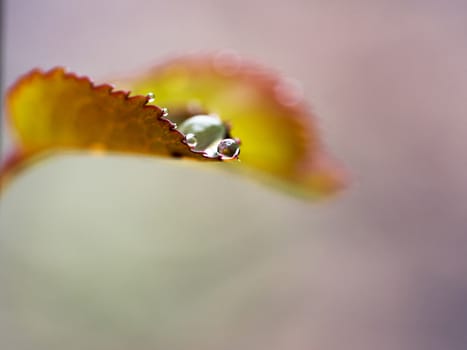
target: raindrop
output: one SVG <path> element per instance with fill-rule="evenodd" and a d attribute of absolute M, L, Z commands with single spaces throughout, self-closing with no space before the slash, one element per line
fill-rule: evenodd
<path fill-rule="evenodd" d="M 162 110 L 162 117 L 168 117 L 169 113 L 168 114 L 168 110 L 169 109 L 165 108 L 160 109 Z"/>
<path fill-rule="evenodd" d="M 149 94 L 148 92 L 146 96 L 147 98 L 147 102 L 150 103 L 154 102 L 155 100 L 155 94 L 153 92 L 149 92 Z"/>
<path fill-rule="evenodd" d="M 195 135 L 192 133 L 187 133 L 185 137 L 186 144 L 190 147 L 192 147 L 192 148 L 197 146 L 197 142 L 198 142 Z"/>
<path fill-rule="evenodd" d="M 217 149 L 218 156 L 219 155 L 223 159 L 232 159 L 237 158 L 240 152 L 240 146 L 239 144 L 236 140 L 229 138 L 221 140 L 218 144 Z"/>
<path fill-rule="evenodd" d="M 220 140 L 226 137 L 227 131 L 226 125 L 215 115 L 196 115 L 185 120 L 178 126 L 178 130 L 188 137 L 191 133 L 196 138 L 196 145 L 192 147 L 197 151 L 202 151 L 209 157 L 217 157 L 217 146 Z"/>

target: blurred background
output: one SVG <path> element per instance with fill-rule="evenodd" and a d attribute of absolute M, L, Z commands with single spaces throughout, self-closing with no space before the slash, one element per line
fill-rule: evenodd
<path fill-rule="evenodd" d="M 40 349 L 204 349 L 292 349 L 371 349 L 467 349 L 467 2 L 462 0 L 393 0 L 185 1 L 5 0 L 4 5 L 2 91 L 30 68 L 63 65 L 98 82 L 139 72 L 171 54 L 227 48 L 257 60 L 301 81 L 308 100 L 317 114 L 327 149 L 343 163 L 351 175 L 351 186 L 335 198 L 310 204 L 239 177 L 182 162 L 150 158 L 69 156 L 52 158 L 20 176 L 0 198 L 0 348 L 13 350 Z M 10 142 L 2 126 L 3 153 Z"/>

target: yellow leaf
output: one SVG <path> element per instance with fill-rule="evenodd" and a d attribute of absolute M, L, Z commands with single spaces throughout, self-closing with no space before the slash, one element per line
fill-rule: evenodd
<path fill-rule="evenodd" d="M 200 152 L 195 152 L 186 145 L 182 134 L 174 129 L 174 124 L 164 118 L 163 110 L 156 106 L 147 106 L 148 97 L 136 96 L 129 97 L 128 93 L 113 90 L 110 85 L 95 85 L 87 78 L 68 73 L 61 68 L 56 68 L 46 73 L 35 70 L 20 78 L 9 91 L 7 97 L 7 110 L 11 126 L 17 141 L 15 152 L 3 166 L 2 177 L 5 181 L 12 173 L 43 154 L 56 151 L 73 150 L 148 154 L 165 156 L 188 157 L 209 160 Z"/>
<path fill-rule="evenodd" d="M 54 149 L 96 149 L 120 152 L 165 155 L 170 156 L 176 154 L 202 159 L 202 154 L 192 152 L 188 146 L 183 143 L 183 135 L 172 128 L 173 124 L 163 117 L 163 112 L 158 106 L 146 106 L 147 98 L 143 96 L 131 96 L 121 91 L 113 91 L 110 85 L 93 85 L 88 78 L 79 78 L 73 74 L 67 74 L 60 67 L 45 73 L 33 71 L 18 81 L 8 94 L 7 105 L 10 121 L 21 148 L 29 152 Z"/>

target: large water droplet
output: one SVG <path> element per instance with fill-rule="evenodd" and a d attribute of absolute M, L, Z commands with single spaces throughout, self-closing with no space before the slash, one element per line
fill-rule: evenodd
<path fill-rule="evenodd" d="M 221 140 L 218 144 L 217 149 L 218 156 L 219 155 L 223 159 L 232 159 L 238 157 L 238 156 L 240 152 L 240 146 L 239 144 L 236 140 L 229 138 Z"/>
<path fill-rule="evenodd" d="M 196 147 L 197 143 L 197 139 L 195 135 L 191 133 L 190 133 L 185 136 L 185 138 L 186 144 L 191 147 Z"/>
<path fill-rule="evenodd" d="M 220 140 L 226 137 L 227 132 L 227 128 L 223 122 L 215 115 L 196 115 L 185 120 L 178 126 L 178 130 L 183 133 L 186 137 L 191 133 L 196 139 L 197 143 L 193 148 L 197 151 L 202 151 L 209 157 L 217 157 L 217 146 Z"/>

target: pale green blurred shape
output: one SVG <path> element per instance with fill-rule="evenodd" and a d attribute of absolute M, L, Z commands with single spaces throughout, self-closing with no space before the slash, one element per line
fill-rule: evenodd
<path fill-rule="evenodd" d="M 193 168 L 180 162 L 145 158 L 94 158 L 74 156 L 48 161 L 18 179 L 2 199 L 2 232 L 9 232 L 2 240 L 1 260 L 8 274 L 4 277 L 6 298 L 10 315 L 33 343 L 48 348 L 88 349 L 149 347 L 178 348 L 197 342 L 219 346 L 242 330 L 256 327 L 269 329 L 267 315 L 282 307 L 280 301 L 274 306 L 276 277 L 268 277 L 286 237 L 277 234 L 288 230 L 288 223 L 271 217 L 271 211 L 280 210 L 273 203 L 281 199 L 277 194 L 257 189 L 255 185 L 214 169 Z M 43 200 L 22 202 L 31 192 Z M 262 304 L 268 306 L 258 314 L 255 308 Z M 259 191 L 260 197 L 246 193 Z M 275 231 L 269 231 L 269 225 L 275 225 Z"/>

